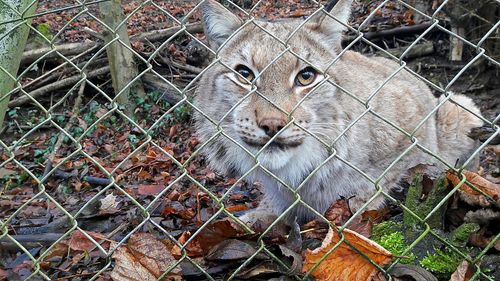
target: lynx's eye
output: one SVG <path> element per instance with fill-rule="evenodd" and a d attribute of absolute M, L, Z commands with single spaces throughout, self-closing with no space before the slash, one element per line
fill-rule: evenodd
<path fill-rule="evenodd" d="M 317 75 L 317 73 L 315 69 L 311 67 L 307 67 L 300 71 L 296 77 L 296 84 L 300 86 L 307 86 L 314 82 Z"/>
<path fill-rule="evenodd" d="M 240 82 L 243 83 L 247 84 L 248 82 L 249 81 L 251 82 L 255 77 L 254 73 L 247 67 L 243 65 L 239 65 L 234 69 L 242 76 L 237 76 Z M 245 77 L 248 81 L 247 81 L 241 77 Z"/>

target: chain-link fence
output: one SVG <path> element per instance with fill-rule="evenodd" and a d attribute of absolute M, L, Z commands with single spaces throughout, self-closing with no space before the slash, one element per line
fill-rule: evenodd
<path fill-rule="evenodd" d="M 394 275 L 401 262 L 427 269 L 443 280 L 450 277 L 449 266 L 456 268 L 464 259 L 469 264 L 462 280 L 496 280 L 498 276 L 498 185 L 493 180 L 498 160 L 490 148 L 500 133 L 498 109 L 498 0 L 472 4 L 465 1 L 290 1 L 225 1 L 220 5 L 206 1 L 67 1 L 0 1 L 0 48 L 13 54 L 1 57 L 1 102 L 7 109 L 1 133 L 0 192 L 0 280 L 34 279 L 77 280 L 150 278 L 189 280 L 279 280 L 316 278 L 320 280 L 363 280 L 352 276 L 320 275 L 326 267 L 350 267 L 330 261 L 347 243 L 362 260 L 368 260 L 381 280 L 413 275 L 409 273 Z M 283 223 L 296 227 L 295 217 L 331 221 L 324 211 L 340 197 L 348 197 L 353 211 L 345 220 L 330 223 L 339 233 L 338 239 L 312 263 L 309 251 L 304 254 L 305 262 L 283 250 L 277 254 L 276 246 L 297 238 L 299 230 L 278 234 Z M 380 262 L 343 231 L 370 215 L 391 220 L 370 235 L 393 253 L 392 260 Z M 444 186 L 438 175 L 430 176 L 422 166 L 406 180 L 411 187 L 399 190 L 399 196 L 389 189 L 414 165 L 436 163 L 440 173 L 450 168 L 458 177 L 452 188 L 430 192 Z M 152 233 L 148 252 L 127 260 L 121 249 L 128 244 L 129 257 L 142 251 L 129 244 L 136 234 Z M 473 147 L 458 147 L 473 141 L 457 141 L 461 128 L 469 124 L 485 124 Z M 474 167 L 477 160 L 490 181 L 485 189 L 466 175 L 465 167 Z M 242 253 L 234 253 L 218 243 L 235 238 L 253 241 L 232 245 Z M 385 59 L 367 60 L 350 51 L 374 54 Z M 473 96 L 483 115 L 476 111 L 472 102 L 453 91 Z M 440 111 L 451 114 L 449 124 L 439 124 Z M 240 215 L 264 229 L 256 230 L 238 219 Z M 136 269 L 135 278 L 116 268 Z M 215 248 L 232 257 L 214 258 Z M 226 216 L 232 223 L 222 226 L 215 223 Z M 153 239 L 168 249 L 170 261 Z M 321 232 L 313 226 L 301 235 Z M 473 188 L 469 195 L 461 193 L 466 185 Z M 445 136 L 438 128 L 451 127 Z M 385 211 L 366 212 L 376 206 Z M 466 152 L 468 158 L 453 162 Z M 359 184 L 361 192 L 348 189 Z M 326 233 L 313 237 L 320 242 Z M 346 24 L 352 5 L 352 19 Z M 211 172 L 209 165 L 224 176 Z M 363 227 L 372 230 L 372 221 Z M 330 25 L 326 35 L 322 25 Z M 442 109 L 452 105 L 452 113 Z M 250 244 L 254 250 L 242 250 Z"/>

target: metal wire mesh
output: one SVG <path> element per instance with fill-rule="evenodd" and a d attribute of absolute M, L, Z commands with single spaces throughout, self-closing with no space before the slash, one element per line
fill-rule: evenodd
<path fill-rule="evenodd" d="M 166 120 L 182 108 L 187 108 L 209 118 L 192 100 L 192 91 L 201 76 L 213 65 L 222 64 L 230 71 L 235 72 L 231 66 L 224 64 L 218 53 L 232 37 L 216 50 L 210 49 L 207 44 L 192 32 L 193 18 L 201 3 L 194 5 L 188 13 L 179 16 L 166 9 L 162 1 L 144 1 L 126 13 L 125 20 L 114 29 L 104 23 L 96 9 L 100 1 L 69 1 L 58 7 L 45 9 L 40 6 L 35 14 L 28 11 L 39 4 L 36 0 L 22 8 L 16 7 L 13 1 L 1 0 L 0 9 L 8 9 L 13 16 L 9 19 L 0 19 L 0 43 L 23 27 L 30 29 L 30 38 L 37 38 L 46 49 L 33 60 L 31 64 L 14 76 L 2 64 L 0 70 L 8 75 L 16 84 L 9 93 L 2 93 L 0 102 L 14 98 L 26 98 L 36 109 L 41 118 L 16 139 L 0 138 L 2 157 L 0 168 L 16 167 L 17 173 L 25 175 L 24 182 L 29 181 L 36 187 L 33 196 L 24 199 L 14 212 L 0 216 L 0 239 L 11 243 L 32 262 L 27 279 L 52 279 L 43 262 L 56 247 L 76 231 L 80 231 L 100 251 L 103 265 L 100 270 L 84 277 L 94 281 L 115 265 L 110 258 L 117 248 L 126 243 L 130 236 L 147 225 L 168 238 L 181 249 L 181 256 L 162 276 L 166 276 L 184 261 L 188 261 L 202 273 L 204 278 L 214 280 L 208 270 L 186 254 L 186 248 L 211 222 L 224 215 L 238 221 L 235 215 L 227 210 L 225 203 L 233 190 L 256 169 L 262 169 L 294 194 L 295 200 L 259 237 L 257 251 L 247 260 L 232 272 L 228 280 L 236 278 L 241 271 L 261 253 L 266 253 L 277 263 L 286 268 L 290 268 L 268 249 L 263 238 L 298 205 L 303 205 L 319 216 L 324 216 L 302 200 L 298 192 L 315 173 L 331 159 L 338 159 L 372 183 L 378 189 L 371 198 L 353 217 L 359 216 L 377 196 L 383 196 L 395 202 L 399 201 L 379 187 L 384 177 L 406 154 L 415 149 L 423 150 L 439 161 L 444 160 L 421 144 L 415 134 L 426 121 L 434 117 L 439 108 L 454 96 L 450 89 L 479 60 L 486 60 L 489 65 L 500 67 L 498 57 L 494 57 L 483 48 L 483 44 L 498 31 L 500 21 L 496 22 L 480 39 L 472 42 L 448 30 L 438 18 L 439 13 L 454 1 L 444 0 L 429 14 L 417 10 L 404 1 L 382 1 L 357 27 L 347 27 L 354 37 L 324 71 L 335 65 L 340 58 L 357 44 L 363 44 L 396 62 L 400 65 L 393 74 L 386 78 L 367 99 L 360 99 L 355 92 L 344 91 L 366 109 L 332 143 L 322 143 L 330 149 L 331 153 L 299 186 L 292 187 L 259 163 L 259 155 L 277 138 L 278 134 L 256 153 L 250 151 L 225 131 L 221 124 L 248 96 L 255 94 L 272 103 L 253 82 L 251 91 L 218 120 L 211 120 L 218 131 L 206 142 L 199 144 L 193 152 L 182 160 L 174 156 L 170 150 L 159 143 L 156 134 Z M 371 114 L 408 138 L 412 142 L 378 177 L 372 177 L 336 153 L 334 144 L 367 114 Z M 402 71 L 408 71 L 425 83 L 436 92 L 445 96 L 434 110 L 421 118 L 419 125 L 412 131 L 403 130 L 396 122 L 377 113 L 370 103 L 387 83 Z M 188 181 L 209 197 L 218 208 L 183 244 L 179 243 L 174 234 L 152 218 L 152 214 L 165 195 L 173 190 L 182 181 Z M 434 82 L 407 65 L 406 56 L 435 29 L 461 41 L 475 51 L 470 59 L 447 84 L 443 85 Z M 203 149 L 218 137 L 225 137 L 255 159 L 255 164 L 221 194 L 217 194 L 213 189 L 194 175 L 190 166 Z M 411 44 L 397 57 L 365 37 L 362 31 L 381 8 L 390 3 L 399 5 L 426 19 L 429 24 Z M 107 250 L 97 240 L 81 228 L 79 221 L 84 220 L 88 210 L 111 191 L 120 194 L 137 210 L 134 222 L 127 225 L 131 230 L 116 244 Z M 149 201 L 138 200 L 123 185 L 118 183 L 127 163 L 152 146 L 179 171 L 174 179 Z M 105 176 L 108 181 L 90 198 L 76 210 L 69 210 L 48 187 L 51 177 L 57 176 L 67 163 L 76 159 L 84 159 L 93 170 Z M 172 93 L 179 97 L 158 119 L 146 124 L 128 114 L 124 104 L 119 104 L 118 99 L 129 87 L 149 74 L 156 76 L 167 85 Z M 154 68 L 159 53 L 180 37 L 186 37 L 206 50 L 207 56 L 213 57 L 208 66 L 188 82 L 180 85 L 165 77 Z M 50 244 L 39 252 L 34 252 L 16 237 L 15 229 L 24 219 L 18 215 L 28 208 L 43 201 L 68 221 L 64 229 Z M 496 234 L 482 252 L 473 256 L 456 248 L 428 225 L 428 221 L 466 181 L 463 170 L 500 132 L 498 125 L 500 114 L 491 120 L 475 115 L 494 131 L 493 135 L 476 149 L 470 158 L 457 168 L 453 163 L 444 163 L 460 175 L 461 183 L 448 193 L 438 205 L 424 217 L 420 217 L 402 203 L 403 210 L 413 215 L 422 226 L 422 230 L 401 256 L 409 254 L 414 247 L 430 236 L 435 237 L 450 249 L 474 265 L 499 241 L 500 234 Z M 139 74 L 116 95 L 105 90 L 106 86 L 95 84 L 90 78 L 95 76 L 95 63 L 112 43 L 120 44 L 133 54 L 134 58 L 141 66 Z M 147 56 L 126 45 L 118 35 L 117 29 L 132 24 L 135 15 L 145 8 L 152 9 L 169 21 L 172 33 L 159 47 L 155 46 Z M 121 129 L 105 126 L 111 118 L 119 119 L 133 129 L 135 138 L 141 139 L 130 150 L 129 154 L 110 168 L 90 153 L 85 138 L 99 128 L 104 131 Z M 17 151 L 32 140 L 35 134 L 48 127 L 64 136 L 67 152 L 45 173 L 34 172 L 36 168 L 18 156 Z M 107 107 L 77 134 L 68 131 L 58 119 L 62 105 L 74 97 L 76 92 L 83 87 L 90 88 L 99 99 L 106 101 Z M 308 58 L 302 57 L 289 46 L 289 39 L 317 13 L 321 13 L 324 7 L 321 2 L 309 1 L 317 6 L 286 39 L 279 38 L 257 22 L 254 13 L 259 6 L 264 5 L 266 1 L 257 1 L 248 9 L 227 0 L 227 7 L 245 17 L 244 26 L 255 25 L 259 31 L 274 38 L 284 49 L 256 75 L 256 80 L 286 54 L 290 54 L 307 64 L 314 65 Z M 73 25 L 83 19 L 93 20 L 105 32 L 111 33 L 115 39 L 105 44 L 91 44 L 82 53 L 72 54 L 58 48 L 59 40 L 78 25 Z M 77 74 L 77 79 L 68 83 L 70 90 L 57 100 L 49 103 L 42 101 L 27 90 L 26 82 L 35 83 L 57 72 L 61 67 L 68 67 Z M 57 34 L 50 36 L 31 25 L 31 21 L 49 14 L 66 16 L 67 20 Z M 320 140 L 314 133 L 296 123 L 292 115 L 302 102 L 315 92 L 314 88 L 288 113 L 277 104 L 272 104 L 291 119 L 282 131 L 293 125 L 300 127 L 307 134 Z M 60 65 L 40 76 L 32 78 L 31 72 L 37 72 L 46 58 L 55 58 Z M 473 278 L 495 280 L 476 265 Z M 324 79 L 316 88 L 325 83 L 341 87 L 326 74 Z M 373 262 L 382 272 L 386 272 L 399 262 L 399 257 L 388 267 L 381 268 Z M 304 275 L 294 276 L 299 280 L 306 280 L 315 267 Z M 339 228 L 340 232 L 351 223 L 352 219 Z M 343 236 L 331 252 L 345 241 Z"/>

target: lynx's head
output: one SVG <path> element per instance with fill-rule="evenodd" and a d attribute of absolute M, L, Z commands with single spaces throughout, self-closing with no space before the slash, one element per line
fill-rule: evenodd
<path fill-rule="evenodd" d="M 341 50 L 341 34 L 349 17 L 352 0 L 341 0 L 328 16 L 324 11 L 319 11 L 307 20 L 293 19 L 270 22 L 257 20 L 243 21 L 214 0 L 207 0 L 201 6 L 205 30 L 210 46 L 216 54 L 216 58 L 200 79 L 194 104 L 199 111 L 195 112 L 196 130 L 205 146 L 205 153 L 214 167 L 223 172 L 245 172 L 258 162 L 270 170 L 288 169 L 297 166 L 307 169 L 319 163 L 327 151 L 321 141 L 331 142 L 342 129 L 342 124 L 335 125 L 340 120 L 335 99 L 338 89 L 330 82 L 335 81 L 335 72 L 330 67 Z"/>

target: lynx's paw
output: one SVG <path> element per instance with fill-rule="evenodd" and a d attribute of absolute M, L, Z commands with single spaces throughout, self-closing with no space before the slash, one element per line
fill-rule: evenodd
<path fill-rule="evenodd" d="M 265 228 L 275 221 L 278 217 L 274 214 L 271 211 L 257 208 L 258 209 L 251 210 L 239 217 L 239 219 L 252 228 Z"/>

